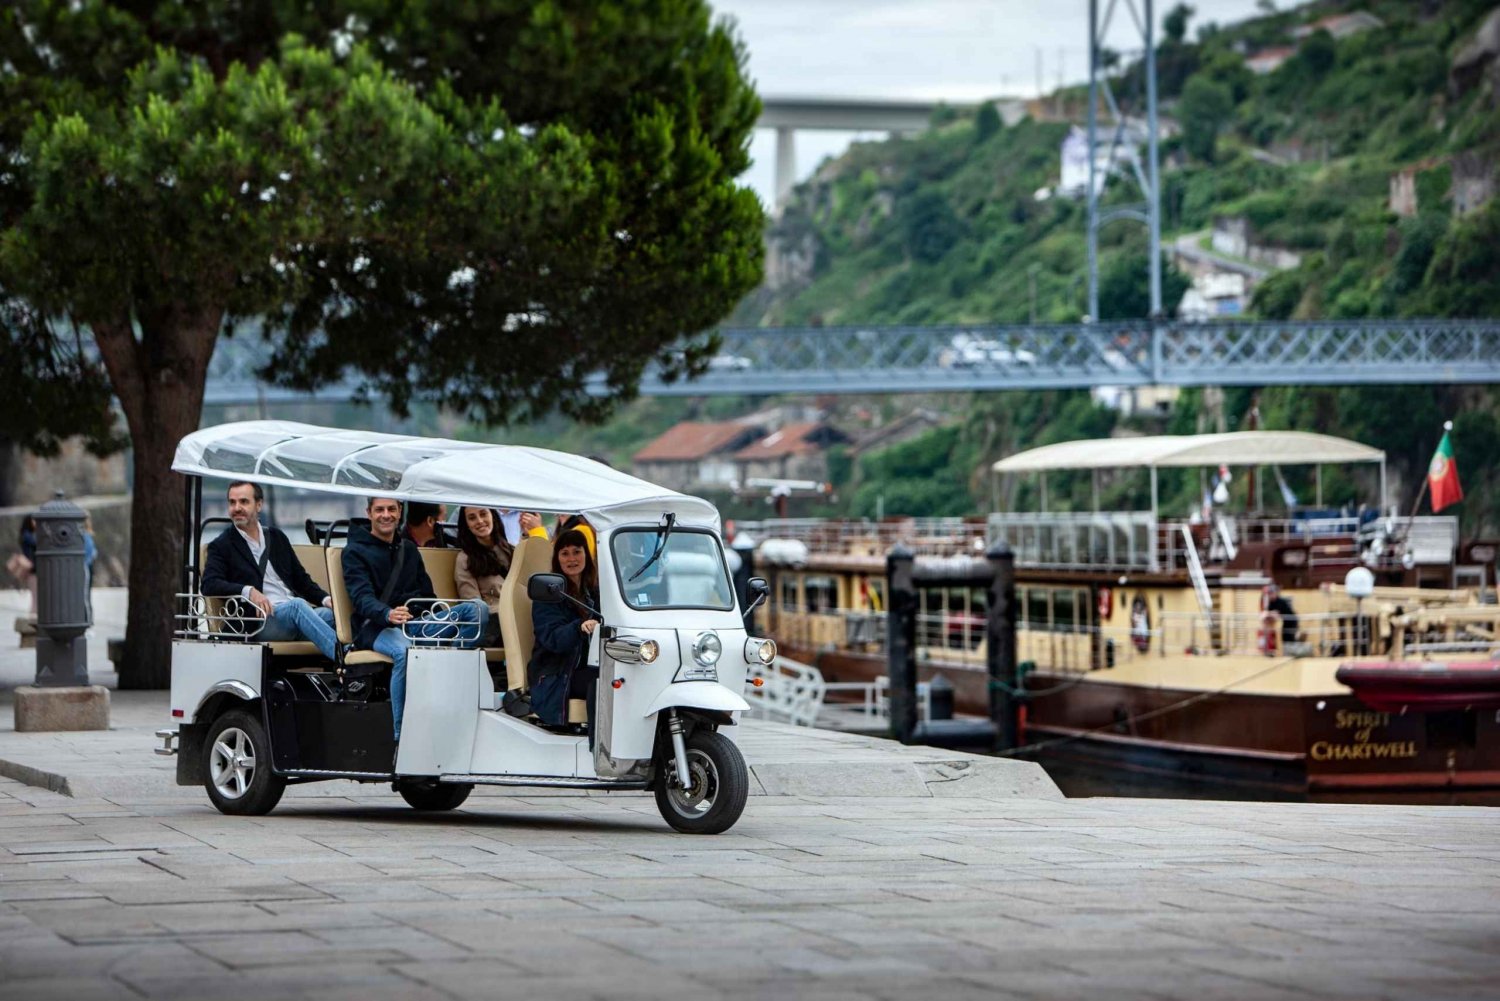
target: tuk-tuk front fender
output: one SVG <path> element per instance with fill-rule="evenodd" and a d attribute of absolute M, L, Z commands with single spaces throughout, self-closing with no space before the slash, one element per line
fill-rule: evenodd
<path fill-rule="evenodd" d="M 648 718 L 667 708 L 682 707 L 728 712 L 749 710 L 749 705 L 743 697 L 719 683 L 703 681 L 671 683 L 653 700 L 645 714 Z"/>

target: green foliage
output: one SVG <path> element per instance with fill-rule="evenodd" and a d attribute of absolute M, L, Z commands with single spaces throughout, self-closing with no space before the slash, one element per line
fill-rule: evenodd
<path fill-rule="evenodd" d="M 1122 254 L 1111 258 L 1108 266 L 1101 270 L 1099 286 L 1099 320 L 1139 319 L 1150 316 L 1149 286 L 1146 278 L 1150 257 L 1145 254 Z M 1164 259 L 1162 265 L 1162 294 L 1164 307 L 1178 303 L 1190 285 L 1190 280 Z"/>
<path fill-rule="evenodd" d="M 99 401 L 106 376 L 130 429 L 136 463 L 127 685 L 161 685 L 169 659 L 170 610 L 150 606 L 172 592 L 183 493 L 167 469 L 176 440 L 198 426 L 207 365 L 218 337 L 235 326 L 269 341 L 275 357 L 265 374 L 284 385 L 310 388 L 352 373 L 400 414 L 423 398 L 489 424 L 556 412 L 597 420 L 631 396 L 646 366 L 657 359 L 671 375 L 704 368 L 715 347 L 708 330 L 761 278 L 763 213 L 754 193 L 737 185 L 760 104 L 746 77 L 744 50 L 703 0 L 327 0 L 318 4 L 237 0 L 14 0 L 0 12 L 0 254 L 0 300 L 21 305 L 0 315 L 19 372 L 0 384 L 28 400 L 71 384 L 77 407 L 0 415 L 0 434 L 46 447 L 57 435 L 84 432 L 97 447 L 110 444 Z M 66 316 L 91 329 L 99 362 L 55 326 L 14 316 Z M 585 389 L 598 376 L 608 392 Z"/>
<path fill-rule="evenodd" d="M 975 118 L 975 137 L 977 142 L 986 142 L 1001 130 L 1003 124 L 998 111 L 993 102 L 985 102 L 980 105 Z"/>
<path fill-rule="evenodd" d="M 1162 177 L 1164 226 L 1170 237 L 1201 233 L 1220 217 L 1246 217 L 1256 242 L 1298 252 L 1301 266 L 1272 274 L 1254 290 L 1251 312 L 1268 317 L 1500 316 L 1500 209 L 1493 203 L 1461 219 L 1452 214 L 1455 165 L 1500 160 L 1500 112 L 1487 92 L 1450 90 L 1448 63 L 1494 5 L 1490 0 L 1414 4 L 1396 0 L 1290 8 L 1250 22 L 1201 32 L 1195 45 L 1169 31 L 1157 52 L 1165 112 L 1185 129 L 1178 155 L 1168 155 Z M 758 298 L 737 317 L 745 323 L 1012 323 L 1030 318 L 1033 275 L 1038 320 L 1075 323 L 1085 311 L 1086 261 L 1082 205 L 1062 197 L 1037 202 L 1033 193 L 1057 183 L 1058 148 L 1067 126 L 1026 120 L 980 140 L 975 130 L 951 129 L 853 149 L 788 206 L 778 226 L 827 251 L 810 283 Z M 1433 423 L 1460 413 L 1469 442 L 1500 421 L 1500 394 L 1487 387 L 1460 392 L 1408 389 L 1275 389 L 1261 392 L 1263 426 L 1324 430 L 1377 444 L 1389 451 L 1396 484 L 1414 486 L 1433 446 Z M 961 425 L 975 461 L 964 473 L 972 513 L 989 503 L 984 460 L 1049 441 L 1108 434 L 1114 423 L 1082 394 L 1011 393 L 976 399 Z M 1140 317 L 1147 311 L 1145 240 L 1140 228 L 1120 222 L 1100 233 L 1101 317 Z M 1386 26 L 1338 40 L 1316 31 L 1278 73 L 1257 77 L 1246 67 L 1244 52 L 1294 44 L 1290 31 L 1325 14 L 1357 7 L 1378 15 Z M 1397 220 L 1388 209 L 1391 176 L 1405 169 L 1415 171 L 1419 215 Z M 1375 490 L 1364 474 L 1326 471 L 1327 498 L 1369 500 Z M 1459 457 L 1466 484 L 1500 477 L 1500 459 L 1475 446 Z M 898 511 L 881 473 L 861 470 L 859 503 L 870 512 L 876 495 Z M 1464 509 L 1469 526 L 1500 526 L 1500 492 L 1492 511 L 1472 493 Z M 1183 506 L 1195 500 L 1197 477 L 1163 477 L 1164 496 Z M 1089 482 L 1051 482 L 1053 503 L 1087 504 Z M 1184 393 L 1173 430 L 1199 431 L 1199 393 Z M 1228 427 L 1240 427 L 1253 393 L 1226 392 Z M 1116 93 L 1140 93 L 1138 62 L 1117 69 Z M 1105 483 L 1106 499 L 1139 503 L 1142 484 Z M 908 499 L 935 511 L 942 491 L 914 482 Z M 1170 313 L 1186 282 L 1168 269 L 1163 299 Z M 1136 195 L 1113 180 L 1103 195 L 1106 207 L 1126 204 Z M 1007 501 L 1034 502 L 1023 485 Z M 1172 101 L 1178 72 L 1185 72 L 1180 100 Z M 945 475 L 924 465 L 924 484 Z"/>
<path fill-rule="evenodd" d="M 1181 44 L 1185 39 L 1189 21 L 1195 12 L 1193 8 L 1185 3 L 1178 3 L 1169 10 L 1163 19 L 1162 26 L 1165 38 L 1168 42 Z"/>
<path fill-rule="evenodd" d="M 1200 75 L 1195 75 L 1187 81 L 1179 107 L 1179 115 L 1182 123 L 1184 148 L 1194 157 L 1209 162 L 1214 161 L 1218 134 L 1233 108 L 1233 96 L 1229 86 Z"/>

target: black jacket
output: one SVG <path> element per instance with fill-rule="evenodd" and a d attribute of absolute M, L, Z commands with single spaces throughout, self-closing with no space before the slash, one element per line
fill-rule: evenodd
<path fill-rule="evenodd" d="M 399 531 L 391 544 L 381 541 L 366 528 L 356 525 L 351 528 L 342 559 L 345 586 L 352 604 L 352 623 L 356 648 L 369 649 L 380 632 L 389 626 L 387 612 L 413 598 L 434 598 L 433 588 L 417 546 Z M 400 576 L 385 603 L 380 600 L 393 571 L 399 553 L 404 546 L 406 550 Z"/>
<path fill-rule="evenodd" d="M 532 603 L 532 613 L 535 643 L 527 672 L 533 685 L 537 679 L 551 675 L 568 673 L 581 665 L 589 645 L 589 637 L 582 632 L 583 612 L 568 601 L 555 604 Z M 598 608 L 598 594 L 586 592 L 582 599 L 593 607 Z"/>
<path fill-rule="evenodd" d="M 231 528 L 218 536 L 208 547 L 202 582 L 202 593 L 207 596 L 238 596 L 247 585 L 264 591 L 264 579 L 247 543 L 237 529 Z M 328 595 L 309 575 L 294 552 L 285 534 L 278 529 L 262 526 L 261 530 L 269 555 L 269 564 L 292 593 L 318 607 Z"/>

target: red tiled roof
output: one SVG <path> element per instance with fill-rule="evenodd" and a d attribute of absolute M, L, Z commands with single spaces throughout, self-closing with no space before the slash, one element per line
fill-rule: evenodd
<path fill-rule="evenodd" d="M 824 425 L 816 422 L 789 424 L 779 430 L 737 451 L 732 458 L 737 460 L 748 461 L 774 459 L 792 455 L 803 455 L 821 451 L 822 445 L 806 439 Z"/>
<path fill-rule="evenodd" d="M 636 462 L 667 461 L 694 461 L 738 445 L 746 437 L 760 433 L 755 427 L 733 422 L 683 422 L 674 426 L 636 452 L 633 457 Z"/>

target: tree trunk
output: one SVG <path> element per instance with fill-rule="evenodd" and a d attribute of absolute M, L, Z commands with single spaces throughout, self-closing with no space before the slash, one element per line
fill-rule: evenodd
<path fill-rule="evenodd" d="M 207 369 L 222 318 L 222 310 L 204 316 L 167 315 L 144 327 L 146 332 L 138 340 L 129 323 L 92 324 L 100 352 L 126 417 L 134 454 L 128 610 L 124 661 L 118 665 L 120 689 L 162 689 L 170 686 L 172 636 L 181 581 L 184 511 L 184 479 L 170 470 L 177 441 L 199 427 Z"/>

